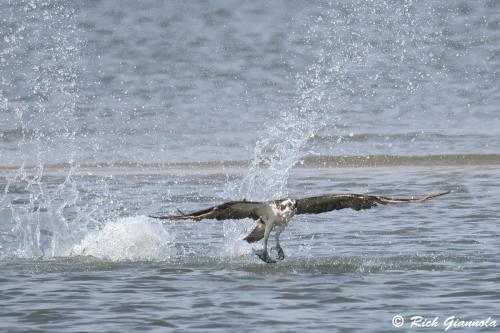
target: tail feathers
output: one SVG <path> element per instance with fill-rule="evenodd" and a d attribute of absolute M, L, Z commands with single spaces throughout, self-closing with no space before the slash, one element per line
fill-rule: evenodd
<path fill-rule="evenodd" d="M 264 238 L 265 230 L 265 223 L 261 220 L 259 220 L 259 221 L 252 231 L 246 236 L 242 239 L 249 243 L 253 243 L 258 241 Z"/>

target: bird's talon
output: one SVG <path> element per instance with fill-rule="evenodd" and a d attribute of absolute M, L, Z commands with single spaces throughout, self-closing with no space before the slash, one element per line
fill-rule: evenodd
<path fill-rule="evenodd" d="M 276 261 L 272 259 L 271 258 L 268 253 L 267 251 L 262 250 L 254 251 L 254 253 L 263 261 L 267 263 L 276 263 Z"/>
<path fill-rule="evenodd" d="M 277 250 L 277 255 L 278 253 L 277 258 L 279 260 L 283 260 L 285 259 L 285 255 L 283 250 L 280 245 L 279 247 L 278 245 Z"/>
<path fill-rule="evenodd" d="M 275 246 L 277 247 L 272 247 L 271 250 L 272 252 L 276 251 L 277 255 L 276 259 L 279 260 L 283 260 L 285 259 L 285 255 L 283 250 L 281 246 Z"/>

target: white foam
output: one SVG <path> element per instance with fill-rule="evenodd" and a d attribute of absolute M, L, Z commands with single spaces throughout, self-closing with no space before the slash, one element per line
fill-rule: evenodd
<path fill-rule="evenodd" d="M 92 232 L 86 235 L 82 241 L 72 249 L 71 255 L 77 256 L 79 255 L 92 256 L 103 259 L 115 261 L 131 260 L 131 261 L 154 260 L 166 260 L 172 256 L 174 249 L 173 237 L 167 231 L 161 223 L 155 222 L 145 216 L 138 216 L 136 217 L 128 217 L 117 220 L 107 222 L 104 227 L 100 230 Z"/>
<path fill-rule="evenodd" d="M 252 245 L 247 243 L 246 241 L 242 241 L 242 239 L 248 232 L 252 228 L 255 223 L 253 221 L 249 223 L 250 227 L 240 221 L 225 221 L 223 225 L 224 239 L 224 256 L 226 257 L 235 258 L 245 256 L 247 256 L 252 253 Z"/>

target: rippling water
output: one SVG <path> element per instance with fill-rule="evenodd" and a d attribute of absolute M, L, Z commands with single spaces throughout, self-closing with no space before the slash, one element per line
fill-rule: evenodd
<path fill-rule="evenodd" d="M 499 100 L 500 7 L 497 1 L 453 2 L 440 1 L 398 2 L 343 1 L 325 2 L 225 2 L 95 1 L 79 4 L 62 1 L 23 1 L 0 1 L 0 300 L 0 330 L 8 332 L 239 331 L 280 332 L 305 331 L 401 331 L 390 322 L 397 313 L 405 317 L 407 330 L 411 316 L 439 317 L 441 325 L 446 317 L 500 320 L 499 292 L 500 120 Z M 421 204 L 295 217 L 282 237 L 287 259 L 274 265 L 263 264 L 252 252 L 261 244 L 249 245 L 241 240 L 254 221 L 157 222 L 147 215 L 195 210 L 233 199 L 266 199 L 289 196 L 294 198 L 329 193 L 364 193 L 403 197 L 451 190 L 443 199 Z"/>

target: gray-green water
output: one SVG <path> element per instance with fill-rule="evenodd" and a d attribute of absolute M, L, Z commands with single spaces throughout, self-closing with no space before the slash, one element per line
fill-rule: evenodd
<path fill-rule="evenodd" d="M 76 4 L 64 1 L 0 1 L 0 332 L 26 332 L 247 331 L 258 332 L 381 332 L 410 330 L 410 316 L 438 317 L 439 326 L 425 331 L 444 331 L 444 320 L 452 315 L 464 320 L 499 320 L 500 238 L 500 81 L 500 7 L 498 1 L 302 2 L 225 2 L 95 1 Z M 282 237 L 286 260 L 267 266 L 252 253 L 255 247 L 240 240 L 253 225 L 253 221 L 157 222 L 146 215 L 194 210 L 238 198 L 254 200 L 336 193 L 365 193 L 404 197 L 448 190 L 452 192 L 442 199 L 418 205 L 377 208 L 359 212 L 347 210 L 312 216 L 295 216 Z M 391 321 L 396 314 L 407 320 L 402 328 L 395 328 Z M 475 332 L 480 328 L 456 328 L 448 330 Z"/>

